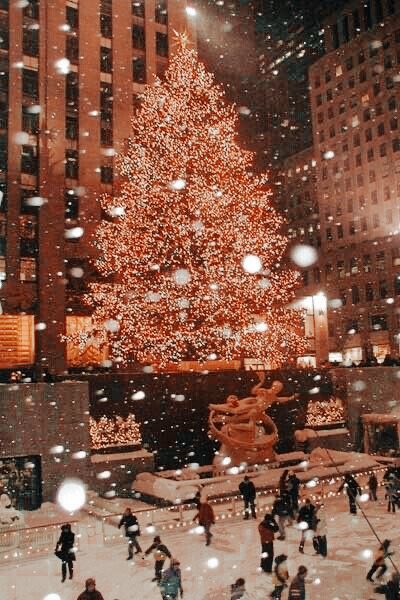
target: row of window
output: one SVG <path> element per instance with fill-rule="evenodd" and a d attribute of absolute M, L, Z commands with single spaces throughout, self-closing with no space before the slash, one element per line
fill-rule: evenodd
<path fill-rule="evenodd" d="M 366 122 L 370 121 L 373 117 L 383 115 L 385 112 L 385 108 L 381 102 L 379 102 L 373 107 L 366 107 L 363 111 L 362 116 L 362 120 Z M 397 101 L 395 96 L 391 96 L 387 101 L 387 111 L 393 111 L 397 109 Z M 336 116 L 334 106 L 329 106 L 326 114 L 328 121 Z M 323 124 L 325 116 L 323 111 L 318 111 L 316 120 L 318 124 Z M 358 100 L 356 96 L 353 96 L 350 100 L 350 108 L 356 108 Z M 338 115 L 343 114 L 346 109 L 345 103 L 343 101 L 338 107 Z M 342 127 L 348 128 L 346 123 L 344 122 Z"/>
<path fill-rule="evenodd" d="M 373 314 L 368 319 L 368 326 L 371 331 L 380 331 L 378 330 L 387 331 L 388 329 L 388 316 L 385 314 Z M 363 327 L 361 322 L 357 319 L 351 319 L 344 322 L 343 333 L 345 334 L 352 335 L 360 332 Z M 330 327 L 329 328 L 329 333 L 330 337 L 334 337 L 335 333 L 333 329 L 333 323 L 329 323 Z M 346 304 L 346 295 L 344 295 L 342 301 L 345 300 L 344 304 Z"/>
<path fill-rule="evenodd" d="M 21 282 L 35 282 L 37 277 L 37 259 L 30 257 L 21 257 L 19 263 L 20 267 L 19 272 L 19 278 Z M 0 281 L 6 279 L 6 261 L 4 257 L 0 257 Z"/>
<path fill-rule="evenodd" d="M 394 221 L 393 209 L 387 209 L 384 214 L 374 213 L 372 216 L 372 228 L 379 228 L 382 224 L 389 225 L 393 225 Z M 357 221 L 351 220 L 348 224 L 348 235 L 355 235 L 358 231 L 365 232 L 368 230 L 368 222 L 367 217 L 360 217 Z M 345 236 L 344 225 L 339 222 L 336 226 L 336 239 L 343 239 Z M 333 227 L 327 227 L 325 232 L 327 241 L 334 241 L 335 237 Z"/>

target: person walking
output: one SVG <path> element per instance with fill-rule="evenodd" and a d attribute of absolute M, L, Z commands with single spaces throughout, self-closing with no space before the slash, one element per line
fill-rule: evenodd
<path fill-rule="evenodd" d="M 288 600 L 306 600 L 305 580 L 308 570 L 304 565 L 300 565 L 296 575 L 293 579 L 290 585 L 289 590 Z"/>
<path fill-rule="evenodd" d="M 62 575 L 62 582 L 66 581 L 67 567 L 68 565 L 69 579 L 73 579 L 73 563 L 76 559 L 74 548 L 74 544 L 75 534 L 72 532 L 71 525 L 68 523 L 61 526 L 61 533 L 56 545 L 55 555 L 62 561 L 61 565 Z"/>
<path fill-rule="evenodd" d="M 261 523 L 259 524 L 258 529 L 260 537 L 261 547 L 261 561 L 260 565 L 262 570 L 267 573 L 272 573 L 273 560 L 274 556 L 274 534 L 280 529 L 271 513 L 267 513 Z"/>
<path fill-rule="evenodd" d="M 133 546 L 136 549 L 135 554 L 141 553 L 142 550 L 137 540 L 137 537 L 140 536 L 140 530 L 138 521 L 136 516 L 132 514 L 131 508 L 126 508 L 118 525 L 119 530 L 123 525 L 125 529 L 125 535 L 128 539 L 128 555 L 127 560 L 131 560 L 133 557 Z"/>
<path fill-rule="evenodd" d="M 238 578 L 235 583 L 231 585 L 231 595 L 230 600 L 242 600 L 245 596 L 246 592 L 245 587 L 245 579 L 243 578 Z"/>
<path fill-rule="evenodd" d="M 215 517 L 214 512 L 210 504 L 205 500 L 200 502 L 198 512 L 193 519 L 193 522 L 198 520 L 200 526 L 204 528 L 206 539 L 206 546 L 209 546 L 211 543 L 211 538 L 214 536 L 211 532 L 211 527 L 215 522 Z"/>
<path fill-rule="evenodd" d="M 314 531 L 315 527 L 315 508 L 312 504 L 309 498 L 306 498 L 305 503 L 300 509 L 298 514 L 297 521 L 299 524 L 301 531 L 301 539 L 299 547 L 299 552 L 304 554 L 304 547 L 306 538 L 310 535 L 308 532 Z"/>
<path fill-rule="evenodd" d="M 279 490 L 279 494 L 281 494 L 286 491 L 288 490 L 288 476 L 289 470 L 285 469 L 282 473 L 279 480 L 278 486 Z"/>
<path fill-rule="evenodd" d="M 376 587 L 374 590 L 377 593 L 385 595 L 385 600 L 400 600 L 400 576 L 397 572 L 393 572 L 390 580 L 385 584 Z"/>
<path fill-rule="evenodd" d="M 253 482 L 249 478 L 247 474 L 242 481 L 239 486 L 239 490 L 242 496 L 244 503 L 244 512 L 245 514 L 244 519 L 248 520 L 250 516 L 250 511 L 253 518 L 255 519 L 256 517 L 255 501 L 256 495 L 256 489 Z"/>
<path fill-rule="evenodd" d="M 287 563 L 287 555 L 281 554 L 275 558 L 275 564 L 273 576 L 273 581 L 275 588 L 271 594 L 271 598 L 278 600 L 281 600 L 282 593 L 285 587 L 287 587 L 287 582 L 289 578 Z"/>
<path fill-rule="evenodd" d="M 338 492 L 341 492 L 345 487 L 349 502 L 349 510 L 351 514 L 357 514 L 357 509 L 356 498 L 358 494 L 361 494 L 361 489 L 358 483 L 354 477 L 349 473 L 345 475 L 344 480 L 340 487 L 339 486 Z"/>
<path fill-rule="evenodd" d="M 179 592 L 182 599 L 183 593 L 182 580 L 179 560 L 172 558 L 170 563 L 170 567 L 164 571 L 161 578 L 160 587 L 161 595 L 163 600 L 177 600 Z"/>
<path fill-rule="evenodd" d="M 287 481 L 288 485 L 288 491 L 291 499 L 292 517 L 294 519 L 294 514 L 298 512 L 299 500 L 299 492 L 301 481 L 292 470 L 290 473 Z"/>
<path fill-rule="evenodd" d="M 278 516 L 279 536 L 277 539 L 281 540 L 285 540 L 286 535 L 285 530 L 285 526 L 286 522 L 290 519 L 291 515 L 291 502 L 289 494 L 286 492 L 282 492 L 281 496 L 277 496 L 274 502 L 272 512 L 273 517 Z"/>
<path fill-rule="evenodd" d="M 373 564 L 367 574 L 366 579 L 371 582 L 373 582 L 372 576 L 375 572 L 379 570 L 378 576 L 377 574 L 378 580 L 386 572 L 387 568 L 385 561 L 386 558 L 394 554 L 393 552 L 389 552 L 389 548 L 392 540 L 385 539 L 378 549 L 375 555 Z"/>
<path fill-rule="evenodd" d="M 374 472 L 370 475 L 370 476 L 368 480 L 368 486 L 370 495 L 370 499 L 374 501 L 377 501 L 377 495 L 378 481 L 376 476 Z"/>
<path fill-rule="evenodd" d="M 314 547 L 317 554 L 319 554 L 325 558 L 327 555 L 327 524 L 325 511 L 324 504 L 320 504 L 317 508 L 315 516 L 316 529 L 315 530 L 315 536 L 313 540 Z"/>
<path fill-rule="evenodd" d="M 96 582 L 94 578 L 88 578 L 85 583 L 85 591 L 78 596 L 77 600 L 104 600 L 102 595 L 96 588 Z"/>
<path fill-rule="evenodd" d="M 161 580 L 163 566 L 167 557 L 171 559 L 171 554 L 167 547 L 162 543 L 160 536 L 154 536 L 153 542 L 145 552 L 143 556 L 146 556 L 153 552 L 153 556 L 155 560 L 155 575 L 152 581 L 156 581 L 159 583 Z"/>

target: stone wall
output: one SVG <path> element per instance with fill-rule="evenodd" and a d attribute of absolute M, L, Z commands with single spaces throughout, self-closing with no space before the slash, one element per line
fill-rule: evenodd
<path fill-rule="evenodd" d="M 0 458 L 16 456 L 39 455 L 41 459 L 43 501 L 52 501 L 61 482 L 68 477 L 78 477 L 90 486 L 91 482 L 90 444 L 89 435 L 89 395 L 87 382 L 70 381 L 51 384 L 42 383 L 34 384 L 0 384 Z M 64 451 L 59 454 L 52 454 L 50 450 L 56 446 L 64 446 Z M 86 458 L 74 458 L 74 452 L 86 451 Z"/>
<path fill-rule="evenodd" d="M 101 495 L 107 495 L 110 493 L 125 497 L 130 494 L 132 483 L 138 474 L 144 472 L 154 472 L 154 455 L 144 449 L 130 452 L 122 452 L 111 454 L 93 454 L 91 458 L 93 473 L 93 481 L 92 488 Z"/>
<path fill-rule="evenodd" d="M 361 448 L 362 436 L 361 415 L 367 413 L 394 414 L 400 415 L 400 367 L 370 367 L 366 368 L 341 368 L 330 371 L 336 395 L 344 400 L 347 413 L 347 422 L 353 445 L 356 450 Z"/>

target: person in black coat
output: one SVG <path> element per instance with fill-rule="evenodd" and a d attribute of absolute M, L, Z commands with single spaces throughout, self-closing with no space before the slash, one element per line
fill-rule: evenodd
<path fill-rule="evenodd" d="M 375 473 L 372 473 L 369 478 L 368 482 L 368 486 L 371 500 L 376 501 L 377 501 L 377 495 L 378 481 L 376 476 Z"/>
<path fill-rule="evenodd" d="M 294 513 L 298 511 L 299 499 L 299 490 L 301 482 L 294 472 L 291 472 L 287 480 L 288 490 L 291 500 L 292 516 L 294 519 Z"/>
<path fill-rule="evenodd" d="M 61 559 L 62 563 L 62 582 L 64 582 L 66 578 L 67 570 L 67 566 L 68 564 L 69 575 L 69 579 L 73 579 L 73 563 L 76 559 L 74 551 L 74 544 L 75 534 L 71 531 L 71 526 L 69 523 L 61 526 L 61 534 L 57 543 L 55 552 L 57 557 Z"/>
<path fill-rule="evenodd" d="M 255 502 L 256 494 L 256 489 L 253 482 L 249 478 L 246 474 L 243 481 L 239 484 L 239 490 L 243 498 L 244 504 L 244 510 L 245 514 L 244 519 L 249 519 L 250 509 L 253 518 L 256 518 Z"/>
<path fill-rule="evenodd" d="M 374 589 L 375 593 L 384 594 L 386 600 L 400 600 L 400 577 L 398 573 L 394 572 L 390 580 L 386 584 L 380 585 Z"/>
<path fill-rule="evenodd" d="M 339 492 L 346 488 L 346 492 L 348 496 L 349 502 L 349 509 L 351 514 L 357 514 L 357 509 L 356 498 L 358 494 L 361 494 L 361 489 L 355 478 L 350 474 L 346 474 L 343 482 L 337 491 Z"/>
<path fill-rule="evenodd" d="M 291 500 L 288 492 L 282 492 L 280 496 L 277 496 L 274 502 L 272 512 L 273 517 L 277 516 L 278 518 L 279 531 L 280 535 L 277 539 L 281 540 L 285 540 L 285 523 L 289 520 L 291 525 Z"/>
<path fill-rule="evenodd" d="M 171 559 L 171 554 L 167 547 L 161 542 L 160 536 L 155 536 L 153 542 L 149 548 L 145 552 L 145 556 L 149 555 L 152 551 L 155 561 L 155 575 L 152 581 L 157 581 L 158 583 L 161 581 L 162 571 L 163 566 L 165 561 L 167 557 Z"/>
<path fill-rule="evenodd" d="M 136 516 L 132 514 L 131 509 L 127 507 L 119 523 L 118 528 L 124 526 L 125 530 L 125 534 L 128 539 L 128 556 L 127 560 L 131 560 L 133 557 L 133 545 L 136 550 L 136 554 L 143 552 L 137 540 L 137 537 L 140 536 L 140 530 L 138 521 Z"/>
<path fill-rule="evenodd" d="M 304 505 L 301 508 L 298 515 L 297 522 L 302 524 L 301 531 L 301 539 L 299 547 L 299 552 L 304 554 L 304 548 L 306 536 L 306 531 L 315 531 L 316 525 L 316 511 L 315 507 L 311 502 L 309 498 L 307 498 Z"/>

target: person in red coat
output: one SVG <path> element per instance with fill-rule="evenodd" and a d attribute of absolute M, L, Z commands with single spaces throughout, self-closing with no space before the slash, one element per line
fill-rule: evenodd
<path fill-rule="evenodd" d="M 260 566 L 263 571 L 267 573 L 272 573 L 272 569 L 274 554 L 274 545 L 273 545 L 275 533 L 280 529 L 271 513 L 267 513 L 261 523 L 259 524 L 258 529 L 260 535 L 261 549 L 261 562 Z"/>
<path fill-rule="evenodd" d="M 193 522 L 198 520 L 200 526 L 204 528 L 206 539 L 206 546 L 209 546 L 213 535 L 210 530 L 212 525 L 215 523 L 215 519 L 214 512 L 210 504 L 205 500 L 200 502 L 198 512 L 194 517 Z"/>

